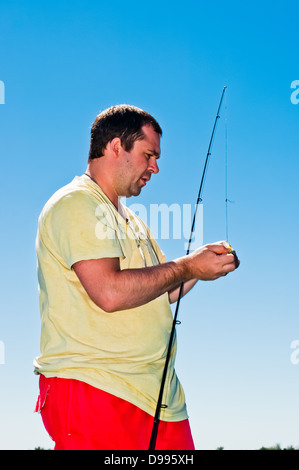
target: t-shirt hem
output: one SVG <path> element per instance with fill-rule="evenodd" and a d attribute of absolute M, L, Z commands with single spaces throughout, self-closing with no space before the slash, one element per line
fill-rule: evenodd
<path fill-rule="evenodd" d="M 77 380 L 85 383 L 103 391 L 111 394 L 130 403 L 144 411 L 150 415 L 154 417 L 155 415 L 155 408 L 150 407 L 138 400 L 134 399 L 127 393 L 125 389 L 121 390 L 115 390 L 104 384 L 95 383 L 93 380 L 81 375 L 76 375 L 71 373 L 63 372 L 52 372 L 40 371 L 35 367 L 34 373 L 37 375 L 43 375 L 47 378 L 57 377 L 60 378 Z M 186 409 L 186 404 L 181 411 L 177 412 L 173 412 L 168 408 L 161 408 L 160 421 L 171 422 L 175 422 L 182 421 L 189 418 Z"/>

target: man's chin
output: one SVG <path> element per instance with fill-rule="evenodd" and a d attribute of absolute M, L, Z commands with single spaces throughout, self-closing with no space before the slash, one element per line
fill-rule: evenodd
<path fill-rule="evenodd" d="M 128 198 L 134 196 L 138 196 L 141 192 L 142 187 L 136 187 L 134 188 L 133 188 L 125 194 L 122 196 L 120 197 L 124 197 Z"/>
<path fill-rule="evenodd" d="M 143 188 L 139 188 L 137 189 L 133 192 L 132 193 L 131 195 L 133 196 L 137 196 L 141 193 L 141 189 Z"/>

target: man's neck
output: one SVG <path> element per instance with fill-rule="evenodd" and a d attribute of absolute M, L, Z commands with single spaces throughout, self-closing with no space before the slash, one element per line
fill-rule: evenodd
<path fill-rule="evenodd" d="M 88 166 L 85 173 L 93 182 L 97 184 L 110 200 L 117 210 L 119 210 L 119 206 L 120 206 L 119 202 L 120 198 L 114 189 L 112 184 L 110 182 L 109 175 L 105 174 L 104 168 L 103 171 L 101 171 L 95 170 L 91 164 L 88 164 Z"/>

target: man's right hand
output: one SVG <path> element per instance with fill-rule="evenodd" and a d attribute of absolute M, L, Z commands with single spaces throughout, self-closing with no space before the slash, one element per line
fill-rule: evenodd
<path fill-rule="evenodd" d="M 186 262 L 191 276 L 199 280 L 214 280 L 222 276 L 224 276 L 236 269 L 234 256 L 231 252 L 231 248 L 226 241 L 221 241 L 219 242 L 205 245 L 197 249 L 191 254 L 185 257 Z"/>

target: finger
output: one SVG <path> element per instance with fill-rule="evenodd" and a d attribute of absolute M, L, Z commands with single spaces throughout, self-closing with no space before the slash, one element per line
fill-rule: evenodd
<path fill-rule="evenodd" d="M 230 244 L 229 244 L 226 240 L 219 243 L 222 243 L 224 247 L 228 249 L 230 252 L 232 248 Z"/>
<path fill-rule="evenodd" d="M 225 240 L 221 240 L 223 241 L 219 241 L 216 243 L 221 245 L 225 248 L 226 248 L 227 251 L 230 252 L 232 251 L 232 246 Z"/>
<path fill-rule="evenodd" d="M 234 261 L 231 263 L 225 264 L 222 268 L 223 272 L 227 273 L 232 272 L 236 269 L 235 263 Z"/>
<path fill-rule="evenodd" d="M 223 253 L 225 254 L 218 254 L 218 257 L 220 264 L 221 262 L 223 266 L 227 264 L 235 263 L 235 258 L 233 254 Z"/>
<path fill-rule="evenodd" d="M 230 244 L 229 246 L 227 242 L 219 242 L 215 243 L 206 245 L 207 248 L 217 254 L 225 254 L 229 253 L 231 249 Z"/>
<path fill-rule="evenodd" d="M 240 263 L 240 261 L 237 256 L 235 250 L 232 250 L 231 253 L 226 256 L 227 261 L 229 257 L 230 261 L 230 262 L 234 262 L 235 268 L 237 269 L 239 267 Z"/>
<path fill-rule="evenodd" d="M 234 257 L 235 269 L 237 269 L 239 267 L 240 263 L 240 261 L 237 256 L 236 252 L 232 247 L 232 246 L 227 243 L 229 242 L 224 241 L 218 243 L 223 244 L 224 247 L 228 249 L 228 253 L 232 254 Z"/>

